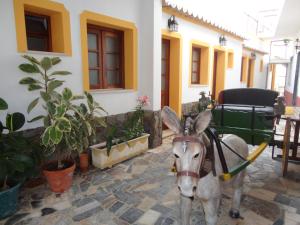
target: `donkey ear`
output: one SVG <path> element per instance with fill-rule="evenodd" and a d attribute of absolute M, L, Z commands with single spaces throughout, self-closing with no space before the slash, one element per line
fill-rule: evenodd
<path fill-rule="evenodd" d="M 164 106 L 161 113 L 162 119 L 165 125 L 170 129 L 177 134 L 179 134 L 181 132 L 181 128 L 180 121 L 177 116 L 175 112 L 169 107 L 168 106 Z"/>
<path fill-rule="evenodd" d="M 206 111 L 201 112 L 197 117 L 195 120 L 195 129 L 197 133 L 197 134 L 201 134 L 208 126 L 211 120 L 212 115 L 210 110 L 206 110 Z"/>

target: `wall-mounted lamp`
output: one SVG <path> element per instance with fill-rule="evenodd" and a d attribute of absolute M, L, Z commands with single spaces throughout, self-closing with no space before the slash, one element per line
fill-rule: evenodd
<path fill-rule="evenodd" d="M 251 52 L 251 57 L 252 59 L 256 59 L 256 53 L 255 52 Z"/>
<path fill-rule="evenodd" d="M 221 35 L 219 38 L 219 42 L 220 46 L 226 46 L 227 42 L 227 40 L 224 35 Z"/>
<path fill-rule="evenodd" d="M 174 15 L 172 15 L 168 20 L 168 27 L 170 32 L 177 32 L 178 30 L 178 22 L 176 20 Z"/>

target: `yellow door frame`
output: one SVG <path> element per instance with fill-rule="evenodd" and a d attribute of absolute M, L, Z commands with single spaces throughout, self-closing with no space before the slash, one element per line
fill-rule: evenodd
<path fill-rule="evenodd" d="M 215 93 L 215 97 L 217 100 L 220 92 L 220 91 L 224 90 L 225 86 L 226 71 L 227 67 L 228 55 L 226 49 L 220 46 L 214 46 L 213 49 L 212 56 L 213 58 L 214 56 L 214 52 L 217 52 L 218 54 L 217 66 L 216 77 Z M 214 78 L 212 73 L 211 80 L 211 91 L 213 91 L 213 80 Z M 212 67 L 213 65 L 214 67 L 214 57 L 213 59 Z M 211 71 L 213 72 L 213 68 Z"/>
<path fill-rule="evenodd" d="M 181 117 L 182 111 L 182 38 L 180 34 L 179 33 L 169 32 L 166 30 L 162 30 L 162 38 L 170 40 L 170 68 L 169 75 L 170 73 L 169 80 L 169 106 L 177 113 L 178 117 Z"/>
<path fill-rule="evenodd" d="M 251 59 L 250 57 L 249 61 L 250 73 L 248 78 L 249 80 L 247 81 L 247 84 L 250 84 L 246 86 L 250 88 L 253 87 L 254 76 L 255 68 L 255 59 Z"/>
<path fill-rule="evenodd" d="M 276 72 L 276 64 L 270 64 L 272 71 L 271 69 L 272 73 L 271 88 L 271 90 L 274 90 L 275 88 Z"/>

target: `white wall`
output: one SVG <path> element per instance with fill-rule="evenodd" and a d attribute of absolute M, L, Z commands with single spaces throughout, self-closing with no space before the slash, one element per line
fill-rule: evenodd
<path fill-rule="evenodd" d="M 181 34 L 183 43 L 182 50 L 182 103 L 187 103 L 197 101 L 199 98 L 199 93 L 202 91 L 209 92 L 211 85 L 205 85 L 207 86 L 200 85 L 189 87 L 190 65 L 190 48 L 191 40 L 197 40 L 205 42 L 213 46 L 219 45 L 219 37 L 221 34 L 202 26 L 183 20 L 179 18 L 176 18 L 179 24 L 179 28 L 178 32 Z M 234 53 L 234 69 L 227 69 L 225 84 L 225 89 L 232 88 L 236 88 L 241 87 L 240 78 L 241 61 L 242 53 L 242 42 L 232 38 L 226 36 L 227 40 L 227 49 L 233 49 Z M 169 14 L 163 13 L 162 21 L 161 26 L 162 29 L 167 29 L 167 21 L 170 16 Z M 170 79 L 172 79 L 172 74 L 170 74 Z"/>
<path fill-rule="evenodd" d="M 72 75 L 68 77 L 63 77 L 66 81 L 65 85 L 71 88 L 75 94 L 83 94 L 82 75 L 81 50 L 80 25 L 80 15 L 83 10 L 87 10 L 125 20 L 135 23 L 138 30 L 138 91 L 127 90 L 102 92 L 100 91 L 92 91 L 93 95 L 98 102 L 111 114 L 125 113 L 132 110 L 135 106 L 138 95 L 143 94 L 149 95 L 153 101 L 154 72 L 153 68 L 154 58 L 153 46 L 154 42 L 153 33 L 154 27 L 153 20 L 157 15 L 159 19 L 159 11 L 155 10 L 158 15 L 154 14 L 154 2 L 145 0 L 88 0 L 57 0 L 55 1 L 63 3 L 70 14 L 72 47 L 72 56 L 66 56 L 62 54 L 44 53 L 37 54 L 32 52 L 25 53 L 39 58 L 53 55 L 61 57 L 62 62 L 56 69 L 71 71 Z M 26 115 L 27 119 L 33 118 L 35 115 L 39 115 L 43 111 L 41 107 L 37 108 L 28 116 L 26 112 L 27 106 L 37 95 L 37 93 L 28 92 L 25 87 L 18 84 L 19 80 L 26 75 L 18 69 L 18 65 L 24 62 L 17 50 L 14 11 L 12 0 L 1 0 L 0 5 L 0 41 L 1 45 L 0 58 L 1 77 L 0 88 L 0 97 L 4 98 L 9 104 L 9 110 L 22 112 Z M 37 123 L 27 124 L 25 128 L 35 127 L 41 125 Z M 156 109 L 159 103 L 155 98 Z M 152 110 L 153 104 L 150 108 Z"/>

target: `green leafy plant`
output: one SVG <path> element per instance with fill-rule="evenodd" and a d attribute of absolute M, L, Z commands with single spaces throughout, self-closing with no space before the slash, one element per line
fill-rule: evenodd
<path fill-rule="evenodd" d="M 144 133 L 144 125 L 143 121 L 144 117 L 144 112 L 143 107 L 149 105 L 149 100 L 148 96 L 140 96 L 137 101 L 137 105 L 135 108 L 135 110 L 131 116 L 127 121 L 125 125 L 123 133 L 124 133 L 124 141 L 127 141 L 136 138 L 140 136 Z"/>
<path fill-rule="evenodd" d="M 119 138 L 117 138 L 117 130 L 115 126 L 112 126 L 110 130 L 109 128 L 108 134 L 106 137 L 106 141 L 107 155 L 109 156 L 112 146 L 120 142 L 126 142 L 133 139 L 141 136 L 144 132 L 144 122 L 143 124 L 144 116 L 144 106 L 150 105 L 148 96 L 142 96 L 137 99 L 137 106 L 136 106 L 134 111 L 130 117 L 127 120 L 124 126 L 124 129 L 122 129 L 121 134 Z"/>
<path fill-rule="evenodd" d="M 27 112 L 29 113 L 40 103 L 41 99 L 46 103 L 42 106 L 48 111 L 52 109 L 52 105 L 49 105 L 49 109 L 47 103 L 51 101 L 53 97 L 57 98 L 58 94 L 56 91 L 57 88 L 63 85 L 64 81 L 57 79 L 57 76 L 65 76 L 71 74 L 70 72 L 66 71 L 54 71 L 50 72 L 53 66 L 58 65 L 61 61 L 60 57 L 55 57 L 51 58 L 47 57 L 42 58 L 40 61 L 33 57 L 26 55 L 22 56 L 29 62 L 19 65 L 19 69 L 26 73 L 31 75 L 20 80 L 19 83 L 23 85 L 27 85 L 29 92 L 36 91 L 40 91 L 40 96 L 36 98 L 28 105 Z M 45 115 L 40 115 L 27 122 L 33 122 L 44 118 L 44 125 L 47 126 L 50 119 L 48 115 L 44 116 Z"/>
<path fill-rule="evenodd" d="M 208 107 L 210 105 L 214 106 L 215 103 L 216 102 L 209 97 L 206 97 L 205 94 L 206 93 L 202 91 L 201 93 L 200 91 L 200 95 L 201 97 L 199 98 L 198 107 L 198 111 L 200 112 L 205 111 Z"/>
<path fill-rule="evenodd" d="M 71 73 L 67 71 L 52 71 L 54 65 L 55 65 L 62 61 L 56 57 L 52 58 L 44 57 L 41 61 L 29 56 L 24 56 L 30 63 L 22 64 L 18 68 L 27 73 L 39 74 L 39 79 L 35 78 L 36 75 L 31 75 L 34 77 L 27 77 L 20 80 L 20 84 L 27 85 L 29 91 L 40 90 L 40 96 L 34 99 L 28 106 L 28 113 L 38 104 L 41 98 L 44 101 L 42 105 L 46 112 L 46 115 L 41 115 L 34 118 L 29 122 L 31 122 L 43 119 L 45 129 L 42 135 L 42 144 L 45 148 L 47 153 L 56 156 L 58 163 L 58 169 L 63 168 L 63 159 L 68 158 L 71 156 L 72 151 L 81 152 L 88 147 L 90 140 L 95 134 L 95 130 L 97 126 L 104 126 L 105 124 L 100 115 L 104 110 L 100 107 L 99 103 L 95 102 L 93 98 L 88 92 L 84 96 L 74 95 L 69 88 L 65 88 L 59 93 L 56 88 L 63 86 L 64 81 L 55 79 L 57 75 L 64 76 Z M 82 100 L 86 99 L 87 103 L 75 103 L 79 100 Z"/>
<path fill-rule="evenodd" d="M 18 182 L 22 181 L 28 177 L 34 175 L 35 161 L 32 157 L 34 143 L 31 142 L 19 132 L 15 132 L 24 126 L 25 118 L 23 114 L 18 112 L 6 114 L 5 122 L 3 124 L 0 120 L 0 189 L 1 191 L 9 188 L 9 181 L 13 182 Z M 0 110 L 8 110 L 8 104 L 0 97 Z"/>

